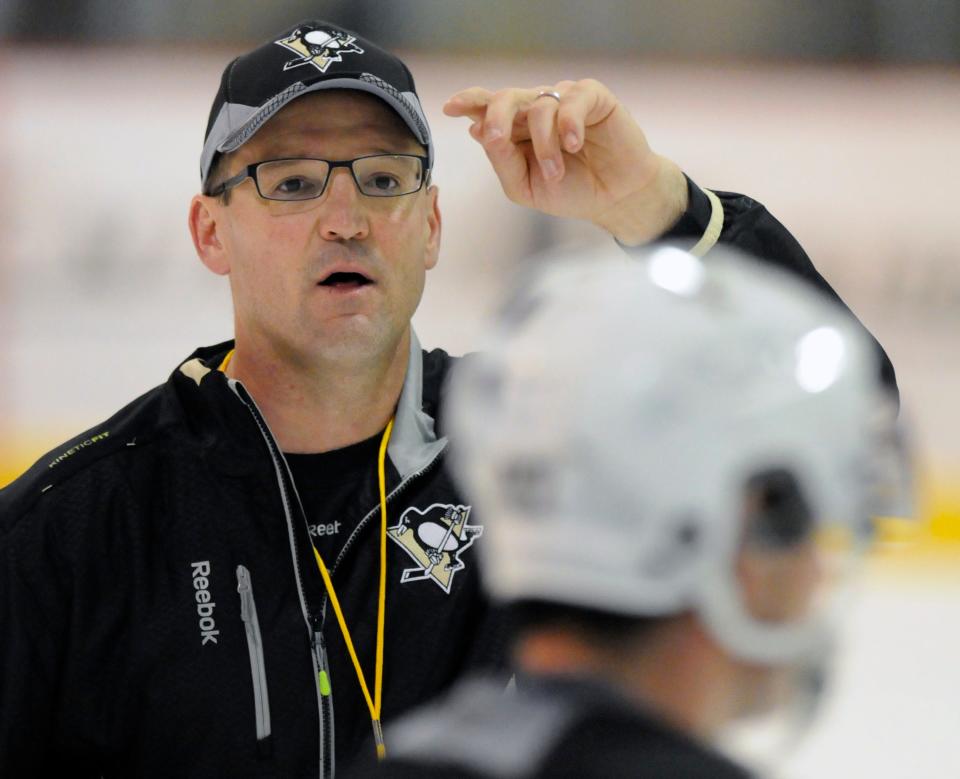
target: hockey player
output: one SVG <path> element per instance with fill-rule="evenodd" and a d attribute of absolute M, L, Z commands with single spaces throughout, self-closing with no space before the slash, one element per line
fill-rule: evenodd
<path fill-rule="evenodd" d="M 850 321 L 790 278 L 736 257 L 713 255 L 708 262 L 664 248 L 637 265 L 612 257 L 548 263 L 546 273 L 508 305 L 493 346 L 454 373 L 450 398 L 455 467 L 467 494 L 487 520 L 480 566 L 485 587 L 515 613 L 512 648 L 518 691 L 505 694 L 501 678 L 464 681 L 441 703 L 408 717 L 389 731 L 388 777 L 743 777 L 747 771 L 711 745 L 731 723 L 802 701 L 805 680 L 819 680 L 830 648 L 832 608 L 847 564 L 868 541 L 877 495 L 899 496 L 906 481 L 889 399 L 875 386 L 876 352 Z"/>

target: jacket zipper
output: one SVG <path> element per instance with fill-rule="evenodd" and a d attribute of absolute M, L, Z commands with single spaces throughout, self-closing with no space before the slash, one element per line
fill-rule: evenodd
<path fill-rule="evenodd" d="M 244 623 L 250 660 L 253 685 L 258 753 L 263 757 L 269 756 L 272 750 L 270 740 L 271 732 L 270 709 L 263 651 L 263 646 L 249 570 L 244 565 L 237 565 L 238 592 L 240 597 L 241 618 Z"/>
<path fill-rule="evenodd" d="M 288 465 L 255 401 L 237 380 L 230 380 L 229 385 L 251 413 L 265 441 L 275 468 L 288 528 L 288 535 L 293 558 L 295 577 L 303 615 L 311 631 L 312 659 L 319 710 L 319 751 L 320 775 L 322 779 L 332 778 L 335 772 L 333 703 L 328 661 L 322 631 L 325 620 L 328 594 L 324 592 L 320 613 L 311 619 L 304 592 L 293 526 L 293 520 L 287 488 L 283 478 L 285 473 L 300 511 L 301 518 L 306 522 L 301 500 Z M 379 509 L 378 504 L 367 513 L 354 529 L 342 548 L 330 572 L 331 577 L 360 532 Z M 385 498 L 387 504 L 413 481 L 431 470 L 440 459 L 442 449 L 433 459 L 419 470 L 403 479 Z"/>
<path fill-rule="evenodd" d="M 302 505 L 287 464 L 267 424 L 255 402 L 239 382 L 230 379 L 229 386 L 247 407 L 254 419 L 265 442 L 274 465 L 287 525 L 296 583 L 302 611 L 312 646 L 316 643 L 315 632 L 305 595 L 294 530 L 291 502 L 284 476 L 289 480 L 291 490 L 303 517 Z M 319 739 L 318 747 L 319 775 L 322 779 L 332 779 L 335 771 L 333 742 L 326 731 L 332 729 L 332 695 L 323 695 L 320 682 L 322 666 L 321 661 L 326 662 L 325 657 L 320 657 L 314 646 L 311 656 L 318 707 Z"/>
<path fill-rule="evenodd" d="M 322 619 L 314 619 L 317 627 L 313 634 L 313 647 L 315 655 L 315 661 L 318 668 L 318 687 L 321 697 L 321 703 L 328 725 L 321 737 L 327 738 L 327 743 L 321 745 L 321 750 L 330 755 L 334 755 L 335 721 L 333 714 L 333 703 L 331 679 L 325 640 L 319 627 L 322 623 Z M 335 765 L 331 764 L 331 774 L 335 773 Z"/>

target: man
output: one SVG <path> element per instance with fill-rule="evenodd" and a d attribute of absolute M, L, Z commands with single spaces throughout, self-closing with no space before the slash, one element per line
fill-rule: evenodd
<path fill-rule="evenodd" d="M 867 539 L 877 495 L 904 498 L 905 462 L 897 448 L 892 403 L 875 385 L 876 354 L 862 331 L 799 283 L 734 257 L 716 256 L 705 262 L 662 248 L 640 264 L 607 255 L 551 265 L 508 309 L 489 351 L 460 365 L 452 376 L 448 414 L 455 471 L 486 522 L 480 557 L 486 589 L 514 609 L 513 659 L 521 684 L 505 695 L 502 681 L 464 680 L 443 700 L 388 727 L 390 750 L 383 776 L 531 779 L 535 777 L 745 777 L 747 772 L 709 745 L 735 721 L 797 702 L 799 680 L 820 678 L 831 639 L 829 603 L 843 583 L 839 573 Z"/>
<path fill-rule="evenodd" d="M 291 28 L 227 65 L 211 111 L 201 158 L 202 193 L 191 201 L 189 223 L 198 255 L 207 268 L 229 277 L 235 312 L 235 341 L 200 349 L 175 369 L 168 382 L 49 455 L 0 495 L 4 555 L 0 564 L 0 675 L 0 763 L 10 775 L 61 762 L 92 775 L 330 775 L 398 714 L 444 689 L 467 669 L 501 663 L 499 622 L 478 587 L 473 548 L 482 543 L 483 524 L 449 481 L 440 388 L 451 361 L 441 350 L 423 354 L 409 325 L 429 270 L 438 260 L 441 225 L 437 189 L 429 182 L 435 148 L 405 64 L 352 32 L 312 20 Z M 592 219 L 627 247 L 664 237 L 705 253 L 716 242 L 738 243 L 830 290 L 790 235 L 752 199 L 703 191 L 648 147 L 641 130 L 614 96 L 596 82 L 561 82 L 550 89 L 465 90 L 447 102 L 447 114 L 467 117 L 510 198 L 554 214 Z"/>

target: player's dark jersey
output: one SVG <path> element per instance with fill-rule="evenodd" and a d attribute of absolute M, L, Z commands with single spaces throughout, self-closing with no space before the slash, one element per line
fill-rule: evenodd
<path fill-rule="evenodd" d="M 380 775 L 387 779 L 424 779 L 456 776 L 464 779 L 608 779 L 615 776 L 619 779 L 746 779 L 750 774 L 715 751 L 672 727 L 594 680 L 571 677 L 525 677 L 515 690 L 505 692 L 502 680 L 478 679 L 461 683 L 443 700 L 401 720 L 387 733 L 391 751 Z"/>

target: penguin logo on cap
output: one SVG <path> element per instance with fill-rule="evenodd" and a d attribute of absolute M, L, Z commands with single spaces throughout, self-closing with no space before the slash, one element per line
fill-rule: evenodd
<path fill-rule="evenodd" d="M 331 63 L 342 62 L 342 54 L 361 54 L 365 51 L 355 43 L 356 38 L 339 32 L 332 32 L 316 29 L 299 28 L 285 38 L 274 42 L 297 54 L 298 58 L 285 63 L 284 70 L 310 64 L 322 72 L 326 71 Z"/>

